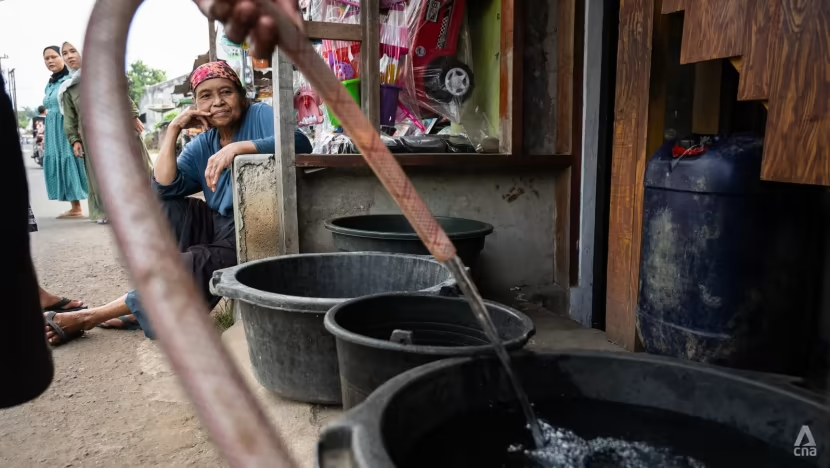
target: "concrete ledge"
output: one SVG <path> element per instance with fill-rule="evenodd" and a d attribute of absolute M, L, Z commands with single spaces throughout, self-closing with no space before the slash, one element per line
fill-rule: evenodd
<path fill-rule="evenodd" d="M 278 255 L 278 239 L 279 219 L 277 193 L 277 173 L 274 155 L 259 155 L 239 155 L 234 162 L 233 182 L 234 196 L 234 214 L 237 238 L 237 253 L 239 263 Z"/>
<path fill-rule="evenodd" d="M 277 169 L 274 155 L 257 154 L 255 155 L 240 155 L 234 160 L 233 171 L 233 187 L 234 215 L 236 232 L 237 260 L 239 264 L 254 260 L 277 256 L 279 252 L 279 232 L 280 218 L 277 193 Z M 241 318 L 238 307 L 234 304 L 234 322 L 240 322 Z"/>

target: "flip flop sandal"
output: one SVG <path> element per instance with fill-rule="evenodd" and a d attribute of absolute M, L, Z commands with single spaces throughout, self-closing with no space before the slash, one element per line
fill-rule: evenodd
<path fill-rule="evenodd" d="M 123 323 L 123 326 L 111 326 L 104 324 L 100 324 L 96 326 L 99 328 L 105 329 L 122 330 L 126 330 L 130 331 L 137 330 L 142 330 L 141 325 L 137 321 L 133 320 L 131 316 L 125 315 L 117 318 Z"/>
<path fill-rule="evenodd" d="M 62 308 L 73 301 L 72 300 L 63 296 L 58 302 L 47 307 L 43 311 L 49 312 L 54 311 L 60 313 L 74 312 L 87 309 L 87 306 L 83 306 L 76 308 L 72 308 L 66 309 Z"/>
<path fill-rule="evenodd" d="M 83 329 L 73 333 L 68 333 L 53 321 L 58 312 L 51 311 L 44 316 L 46 323 L 55 333 L 58 337 L 60 341 L 56 343 L 49 343 L 54 347 L 60 346 L 68 343 L 84 335 Z"/>
<path fill-rule="evenodd" d="M 109 223 L 108 219 L 98 219 L 100 220 L 96 220 L 96 224 L 101 225 L 105 225 L 109 224 Z"/>
<path fill-rule="evenodd" d="M 83 214 L 73 215 L 69 215 L 68 212 L 62 214 L 57 217 L 57 219 L 73 219 L 84 218 Z"/>

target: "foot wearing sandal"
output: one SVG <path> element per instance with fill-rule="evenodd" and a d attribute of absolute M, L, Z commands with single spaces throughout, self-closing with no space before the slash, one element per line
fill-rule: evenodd
<path fill-rule="evenodd" d="M 117 318 L 108 321 L 98 325 L 99 328 L 106 329 L 129 330 L 141 330 L 142 328 L 135 316 L 131 315 L 124 315 Z"/>
<path fill-rule="evenodd" d="M 70 299 L 52 294 L 40 287 L 40 302 L 41 306 L 44 311 L 71 312 L 86 309 L 84 305 L 83 301 Z"/>
<path fill-rule="evenodd" d="M 73 219 L 82 218 L 83 216 L 83 212 L 79 211 L 74 211 L 70 210 L 70 211 L 65 212 L 57 217 L 57 219 Z"/>
<path fill-rule="evenodd" d="M 107 218 L 104 218 L 96 220 L 96 223 L 99 225 L 105 225 L 109 224 L 109 222 Z"/>
<path fill-rule="evenodd" d="M 89 330 L 94 326 L 89 312 L 85 311 L 66 313 L 59 313 L 52 311 L 43 315 L 46 322 L 45 330 L 47 341 L 53 346 L 59 346 L 67 343 L 83 335 L 85 330 Z"/>

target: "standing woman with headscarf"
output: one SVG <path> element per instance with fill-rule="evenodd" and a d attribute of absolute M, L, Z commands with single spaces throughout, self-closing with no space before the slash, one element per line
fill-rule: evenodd
<path fill-rule="evenodd" d="M 98 224 L 108 224 L 108 219 L 98 189 L 98 185 L 92 169 L 91 155 L 86 151 L 84 144 L 84 134 L 82 120 L 83 113 L 81 105 L 81 71 L 82 63 L 81 54 L 77 47 L 67 41 L 62 44 L 62 56 L 70 70 L 70 78 L 63 83 L 59 91 L 59 101 L 64 118 L 64 127 L 66 135 L 76 157 L 83 158 L 89 187 L 89 203 L 90 218 L 96 220 Z M 138 118 L 139 112 L 134 102 L 130 100 L 132 107 L 132 123 L 136 131 L 137 143 L 142 152 L 147 171 L 146 175 L 149 184 L 151 173 L 152 163 L 142 137 L 143 125 Z"/>
<path fill-rule="evenodd" d="M 64 127 L 64 118 L 60 111 L 58 95 L 61 85 L 70 78 L 69 71 L 61 57 L 60 50 L 57 46 L 51 46 L 44 49 L 43 56 L 47 68 L 53 73 L 46 87 L 43 104 L 47 109 L 45 132 L 44 169 L 48 198 L 52 200 L 69 201 L 72 208 L 57 218 L 62 219 L 83 217 L 80 201 L 87 198 L 88 185 L 83 160 L 75 156 L 65 134 Z"/>

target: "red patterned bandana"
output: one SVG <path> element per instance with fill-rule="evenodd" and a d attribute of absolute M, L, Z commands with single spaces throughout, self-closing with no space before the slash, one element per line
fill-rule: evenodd
<path fill-rule="evenodd" d="M 227 79 L 231 81 L 241 88 L 242 84 L 240 78 L 230 65 L 223 61 L 216 61 L 207 63 L 198 67 L 191 73 L 190 80 L 191 89 L 195 92 L 196 88 L 202 83 L 209 80 L 219 78 Z"/>

